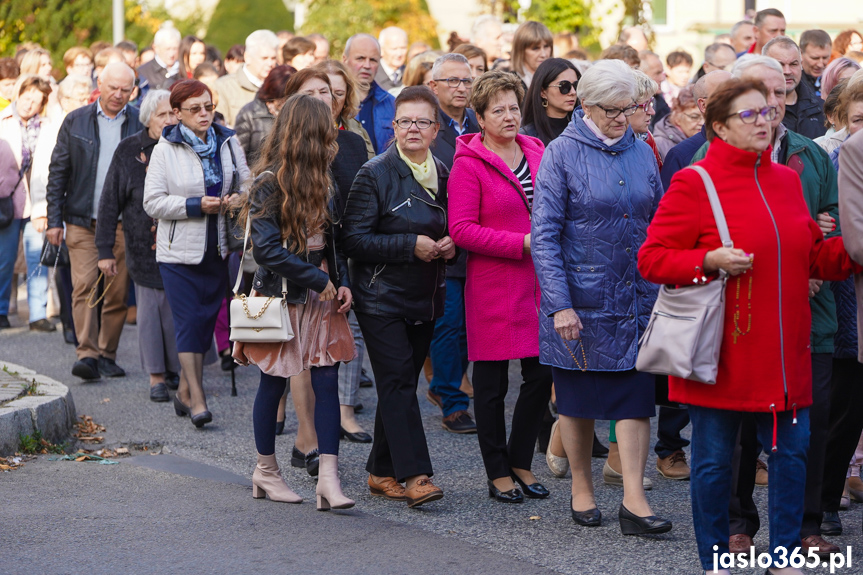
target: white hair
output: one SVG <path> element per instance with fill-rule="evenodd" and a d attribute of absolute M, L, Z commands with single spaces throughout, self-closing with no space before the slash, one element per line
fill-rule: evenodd
<path fill-rule="evenodd" d="M 654 96 L 659 90 L 659 85 L 651 78 L 641 70 L 633 70 L 636 82 L 636 89 L 635 100 L 640 101 L 648 97 Z"/>
<path fill-rule="evenodd" d="M 407 41 L 408 35 L 406 31 L 398 27 L 394 26 L 390 26 L 381 30 L 378 37 L 378 43 L 383 45 L 385 38 L 390 37 L 401 36 Z"/>
<path fill-rule="evenodd" d="M 432 78 L 438 78 L 441 67 L 447 62 L 455 62 L 463 64 L 469 67 L 470 65 L 468 60 L 464 55 L 456 53 L 447 53 L 437 58 L 434 62 L 432 69 Z"/>
<path fill-rule="evenodd" d="M 153 44 L 155 46 L 164 46 L 174 44 L 179 44 L 181 40 L 181 35 L 180 31 L 172 26 L 168 26 L 166 25 L 158 30 L 155 34 Z"/>
<path fill-rule="evenodd" d="M 745 73 L 749 69 L 756 66 L 764 66 L 779 73 L 784 75 L 782 67 L 776 59 L 767 56 L 750 54 L 747 54 L 740 57 L 735 63 L 731 72 L 735 78 L 741 78 Z"/>
<path fill-rule="evenodd" d="M 93 89 L 93 84 L 91 79 L 87 76 L 76 74 L 68 74 L 58 85 L 58 98 L 60 99 L 72 97 L 75 91 L 84 91 L 89 95 Z"/>
<path fill-rule="evenodd" d="M 262 48 L 269 48 L 275 51 L 278 50 L 279 40 L 276 34 L 270 30 L 262 29 L 253 32 L 245 39 L 245 50 L 246 54 L 257 55 L 259 50 Z"/>
<path fill-rule="evenodd" d="M 139 122 L 146 127 L 149 127 L 151 116 L 162 102 L 170 99 L 171 92 L 167 90 L 155 89 L 157 90 L 149 90 L 142 103 L 139 110 Z"/>
<path fill-rule="evenodd" d="M 612 104 L 622 100 L 634 100 L 637 92 L 637 85 L 636 78 L 631 68 L 621 60 L 606 60 L 596 61 L 584 74 L 578 82 L 577 95 L 583 105 L 588 106 L 600 104 Z"/>
<path fill-rule="evenodd" d="M 863 72 L 859 68 L 848 80 L 846 85 L 846 89 L 850 88 L 859 84 L 863 84 Z"/>
<path fill-rule="evenodd" d="M 489 24 L 494 24 L 498 27 L 502 27 L 502 23 L 498 17 L 490 14 L 486 14 L 475 19 L 472 25 L 470 33 L 470 40 L 473 44 L 477 38 L 484 36 L 484 28 Z"/>

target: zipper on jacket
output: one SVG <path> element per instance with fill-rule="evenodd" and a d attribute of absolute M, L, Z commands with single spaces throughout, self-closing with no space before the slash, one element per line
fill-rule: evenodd
<path fill-rule="evenodd" d="M 198 159 L 201 166 L 204 185 L 204 194 L 202 198 L 207 196 L 206 192 L 205 173 L 202 160 L 194 150 L 187 142 L 183 141 L 182 144 L 186 146 L 194 155 Z M 205 234 L 204 251 L 206 252 L 209 226 L 207 224 L 207 218 L 211 215 L 219 216 L 221 214 L 204 214 L 205 218 Z M 223 172 L 222 177 L 222 190 L 220 190 L 219 198 L 222 199 L 222 193 L 224 190 L 224 182 L 225 180 Z M 219 242 L 218 249 L 221 254 L 221 238 L 217 236 L 217 241 Z M 222 143 L 226 143 L 230 147 L 230 137 Z M 218 233 L 221 231 L 219 226 L 217 226 Z M 221 168 L 221 158 L 220 160 L 220 170 Z"/>
<path fill-rule="evenodd" d="M 448 223 L 447 216 L 447 211 L 441 206 L 435 203 L 432 203 L 423 199 L 412 192 L 411 191 L 411 196 L 423 203 L 435 208 L 439 209 L 443 212 L 444 220 L 444 225 L 442 233 L 446 233 Z M 435 299 L 438 283 L 437 279 L 435 282 L 435 287 L 433 292 L 432 305 L 432 311 L 430 321 L 434 321 L 435 317 Z M 438 262 L 438 268 L 439 268 L 441 262 Z M 407 201 L 410 202 L 410 197 Z"/>
<path fill-rule="evenodd" d="M 779 321 L 780 349 L 780 356 L 782 364 L 782 376 L 784 392 L 785 408 L 787 411 L 788 405 L 788 388 L 786 370 L 784 342 L 783 316 L 782 311 L 782 265 L 781 242 L 778 227 L 774 216 L 767 202 L 758 177 L 758 168 L 760 165 L 760 155 L 756 161 L 754 169 L 755 182 L 772 222 L 776 236 L 777 242 L 778 268 L 778 277 L 779 283 L 778 287 Z M 774 451 L 775 449 L 775 438 L 774 440 Z"/>
<path fill-rule="evenodd" d="M 176 225 L 177 220 L 173 220 L 171 226 L 169 234 L 169 240 L 168 249 L 170 250 L 171 248 L 174 235 L 175 231 Z"/>
<path fill-rule="evenodd" d="M 370 289 L 376 281 L 377 278 L 383 271 L 386 268 L 387 264 L 378 264 L 375 268 L 371 279 L 368 285 Z"/>
<path fill-rule="evenodd" d="M 409 198 L 397 206 L 391 209 L 391 212 L 395 212 L 406 205 L 408 206 L 406 207 L 411 207 L 411 198 Z"/>

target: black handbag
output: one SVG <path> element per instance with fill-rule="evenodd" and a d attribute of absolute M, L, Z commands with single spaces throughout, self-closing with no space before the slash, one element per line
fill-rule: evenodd
<path fill-rule="evenodd" d="M 59 247 L 52 244 L 45 238 L 40 258 L 40 263 L 45 266 L 66 268 L 70 267 L 70 263 L 68 249 L 64 240 Z"/>
<path fill-rule="evenodd" d="M 5 229 L 10 225 L 14 219 L 14 202 L 13 197 L 15 191 L 20 184 L 24 175 L 24 171 L 22 168 L 19 172 L 19 178 L 8 197 L 0 198 L 0 229 Z"/>
<path fill-rule="evenodd" d="M 245 249 L 244 238 L 244 229 L 239 226 L 239 209 L 228 209 L 226 212 L 226 220 L 227 246 L 229 252 L 241 252 Z M 241 185 L 239 181 L 239 174 L 237 170 L 236 160 L 232 145 L 229 141 L 228 145 L 232 160 L 233 173 L 231 183 L 231 188 L 227 196 L 229 197 L 241 192 Z"/>

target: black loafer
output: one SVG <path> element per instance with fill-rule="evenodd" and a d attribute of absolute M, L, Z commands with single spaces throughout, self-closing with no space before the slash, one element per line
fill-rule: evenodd
<path fill-rule="evenodd" d="M 361 403 L 357 403 L 354 407 L 354 411 L 355 413 L 359 413 L 363 411 L 364 407 L 365 406 Z"/>
<path fill-rule="evenodd" d="M 176 373 L 172 372 L 166 372 L 165 377 L 165 383 L 168 389 L 175 391 L 178 389 L 180 376 Z"/>
<path fill-rule="evenodd" d="M 305 455 L 305 467 L 309 475 L 314 477 L 318 476 L 319 470 L 319 453 L 317 447 Z"/>
<path fill-rule="evenodd" d="M 360 383 L 359 386 L 365 388 L 369 387 L 373 387 L 374 383 L 368 375 L 365 369 L 361 369 Z"/>
<path fill-rule="evenodd" d="M 572 499 L 570 499 L 570 508 L 573 521 L 579 525 L 586 527 L 597 527 L 601 525 L 601 512 L 596 508 L 584 511 L 577 511 L 572 508 Z"/>
<path fill-rule="evenodd" d="M 63 330 L 63 334 L 65 343 L 72 345 L 77 345 L 77 341 L 76 336 L 74 330 L 71 329 L 64 326 Z"/>
<path fill-rule="evenodd" d="M 46 332 L 47 333 L 56 331 L 56 326 L 51 322 L 44 318 L 33 322 L 29 322 L 29 327 L 30 331 Z"/>
<path fill-rule="evenodd" d="M 206 424 L 212 422 L 213 417 L 210 411 L 206 410 L 205 411 L 195 415 L 191 415 L 191 420 L 196 428 L 201 428 Z"/>
<path fill-rule="evenodd" d="M 166 402 L 170 401 L 170 398 L 166 384 L 164 382 L 160 382 L 150 387 L 150 391 L 149 396 L 151 401 L 156 402 Z"/>
<path fill-rule="evenodd" d="M 98 368 L 100 373 L 105 376 L 110 378 L 119 377 L 125 377 L 126 373 L 122 368 L 118 366 L 114 360 L 100 355 L 98 362 Z"/>
<path fill-rule="evenodd" d="M 191 411 L 189 407 L 183 404 L 176 394 L 173 399 L 173 403 L 176 415 L 182 417 L 190 415 Z"/>
<path fill-rule="evenodd" d="M 234 369 L 236 364 L 229 350 L 226 354 L 220 354 L 221 358 L 220 362 L 220 366 L 223 371 L 230 371 Z"/>
<path fill-rule="evenodd" d="M 666 533 L 672 529 L 672 522 L 655 516 L 639 517 L 629 511 L 621 504 L 619 510 L 619 520 L 621 531 L 623 535 L 642 535 Z"/>
<path fill-rule="evenodd" d="M 87 381 L 97 380 L 100 379 L 100 371 L 98 365 L 97 360 L 93 358 L 82 358 L 73 365 L 72 372 L 73 375 Z"/>
<path fill-rule="evenodd" d="M 521 491 L 517 488 L 513 488 L 512 490 L 502 491 L 495 487 L 494 483 L 490 480 L 487 481 L 489 497 L 504 503 L 523 503 L 524 497 Z"/>
<path fill-rule="evenodd" d="M 344 428 L 340 428 L 340 437 L 345 438 L 352 442 L 359 443 L 372 443 L 372 437 L 368 433 L 364 432 L 351 433 L 346 431 Z"/>
<path fill-rule="evenodd" d="M 277 421 L 276 423 L 276 427 L 275 434 L 278 436 L 282 435 L 284 431 L 285 426 L 285 422 L 284 420 L 282 421 Z"/>
<path fill-rule="evenodd" d="M 8 319 L 8 315 L 0 315 L 0 329 L 4 329 L 11 328 L 11 325 Z"/>
<path fill-rule="evenodd" d="M 301 468 L 305 468 L 306 466 L 305 454 L 297 449 L 295 445 L 292 449 L 291 458 L 291 463 L 292 467 Z"/>
<path fill-rule="evenodd" d="M 607 458 L 609 451 L 609 449 L 600 442 L 595 433 L 593 439 L 592 456 L 594 458 Z"/>
<path fill-rule="evenodd" d="M 834 511 L 835 512 L 824 512 L 821 527 L 821 534 L 829 536 L 838 536 L 842 534 L 843 528 L 839 513 Z"/>
<path fill-rule="evenodd" d="M 517 482 L 526 497 L 534 499 L 543 499 L 548 497 L 550 493 L 543 485 L 537 482 L 530 485 L 528 485 L 524 482 L 514 473 L 511 474 L 512 479 Z"/>

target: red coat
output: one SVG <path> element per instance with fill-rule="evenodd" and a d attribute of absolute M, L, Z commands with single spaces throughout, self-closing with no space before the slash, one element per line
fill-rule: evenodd
<path fill-rule="evenodd" d="M 756 412 L 783 411 L 807 407 L 812 403 L 810 336 L 811 319 L 808 298 L 808 279 L 843 280 L 860 267 L 849 258 L 841 238 L 825 240 L 805 205 L 799 176 L 791 169 L 771 162 L 769 149 L 760 155 L 743 151 L 715 138 L 704 160 L 696 164 L 704 167 L 712 177 L 724 211 L 734 246 L 754 255 L 754 268 L 745 274 L 728 279 L 724 331 L 717 382 L 712 385 L 671 377 L 669 398 L 680 403 L 722 409 Z M 682 169 L 674 176 L 653 220 L 639 255 L 639 271 L 647 280 L 662 284 L 692 285 L 707 252 L 722 246 L 701 177 L 694 170 Z M 745 332 L 749 326 L 749 288 L 751 280 L 751 331 L 734 341 L 735 313 L 739 306 L 739 329 Z"/>

